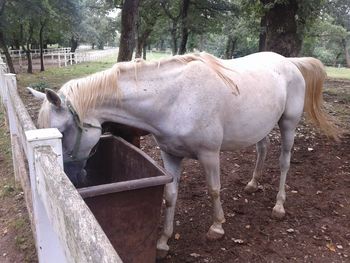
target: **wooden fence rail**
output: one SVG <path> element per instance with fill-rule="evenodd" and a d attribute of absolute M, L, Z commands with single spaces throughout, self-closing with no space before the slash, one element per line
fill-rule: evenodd
<path fill-rule="evenodd" d="M 0 92 L 2 105 L 7 114 L 7 120 L 10 128 L 14 171 L 16 180 L 21 183 L 34 234 L 39 262 L 61 263 L 68 262 L 122 262 L 120 258 L 93 215 L 84 202 L 77 191 L 63 171 L 61 135 L 57 129 L 36 129 L 17 92 L 16 75 L 6 73 L 6 65 L 0 61 Z"/>

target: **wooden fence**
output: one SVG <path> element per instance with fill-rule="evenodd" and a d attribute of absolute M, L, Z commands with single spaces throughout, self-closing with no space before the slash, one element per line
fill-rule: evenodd
<path fill-rule="evenodd" d="M 66 175 L 63 170 L 61 135 L 57 129 L 37 129 L 33 123 L 17 92 L 16 74 L 6 74 L 6 65 L 0 60 L 0 92 L 3 109 L 7 114 L 7 121 L 9 125 L 11 141 L 14 171 L 16 180 L 20 182 L 22 186 L 35 240 L 39 262 L 61 263 L 68 262 L 122 262 L 120 258 L 93 215 L 84 202 Z"/>

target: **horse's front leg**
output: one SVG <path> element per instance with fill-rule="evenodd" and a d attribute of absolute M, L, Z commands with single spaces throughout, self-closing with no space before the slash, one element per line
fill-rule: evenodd
<path fill-rule="evenodd" d="M 267 135 L 265 138 L 264 138 L 256 144 L 257 158 L 257 159 L 252 179 L 249 181 L 244 190 L 248 193 L 252 193 L 257 191 L 258 189 L 258 181 L 260 178 L 262 174 L 263 168 L 267 153 L 268 146 L 269 144 L 269 139 Z"/>
<path fill-rule="evenodd" d="M 178 185 L 181 173 L 181 162 L 183 158 L 177 157 L 161 151 L 161 154 L 163 161 L 165 169 L 173 176 L 173 182 L 166 185 L 165 187 L 165 191 L 164 195 L 166 204 L 165 215 L 165 220 L 163 228 L 163 232 L 161 236 L 157 242 L 157 257 L 162 258 L 166 256 L 169 250 L 169 247 L 167 243 L 169 238 L 172 236 L 173 230 L 173 225 L 175 210 L 176 203 L 178 194 Z"/>
<path fill-rule="evenodd" d="M 224 231 L 221 224 L 225 222 L 224 215 L 220 199 L 220 190 L 221 186 L 220 179 L 220 170 L 219 151 L 217 152 L 209 152 L 201 153 L 198 158 L 202 165 L 205 171 L 209 195 L 211 196 L 213 207 L 213 223 L 208 232 L 207 233 L 207 238 L 211 240 L 215 240 L 220 238 L 224 235 Z"/>

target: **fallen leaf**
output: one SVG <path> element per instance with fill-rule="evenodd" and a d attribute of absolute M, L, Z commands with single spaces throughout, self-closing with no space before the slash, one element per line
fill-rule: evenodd
<path fill-rule="evenodd" d="M 174 240 L 179 240 L 180 238 L 180 234 L 178 233 L 176 233 L 174 237 L 176 239 Z"/>
<path fill-rule="evenodd" d="M 335 247 L 333 243 L 327 243 L 326 247 L 331 251 L 334 252 L 336 251 Z"/>

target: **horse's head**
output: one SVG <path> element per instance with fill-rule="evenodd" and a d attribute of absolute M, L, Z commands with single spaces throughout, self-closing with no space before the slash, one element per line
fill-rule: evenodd
<path fill-rule="evenodd" d="M 87 159 L 88 159 L 93 148 L 99 140 L 101 133 L 101 127 L 98 121 L 93 118 L 85 118 L 82 121 L 68 98 L 49 89 L 46 90 L 46 94 L 29 89 L 32 94 L 36 97 L 43 99 L 44 101 L 39 113 L 38 123 L 40 128 L 57 128 L 62 134 L 62 146 L 64 166 L 64 170 L 70 179 L 76 186 L 84 184 L 86 177 L 86 172 L 84 169 Z"/>

